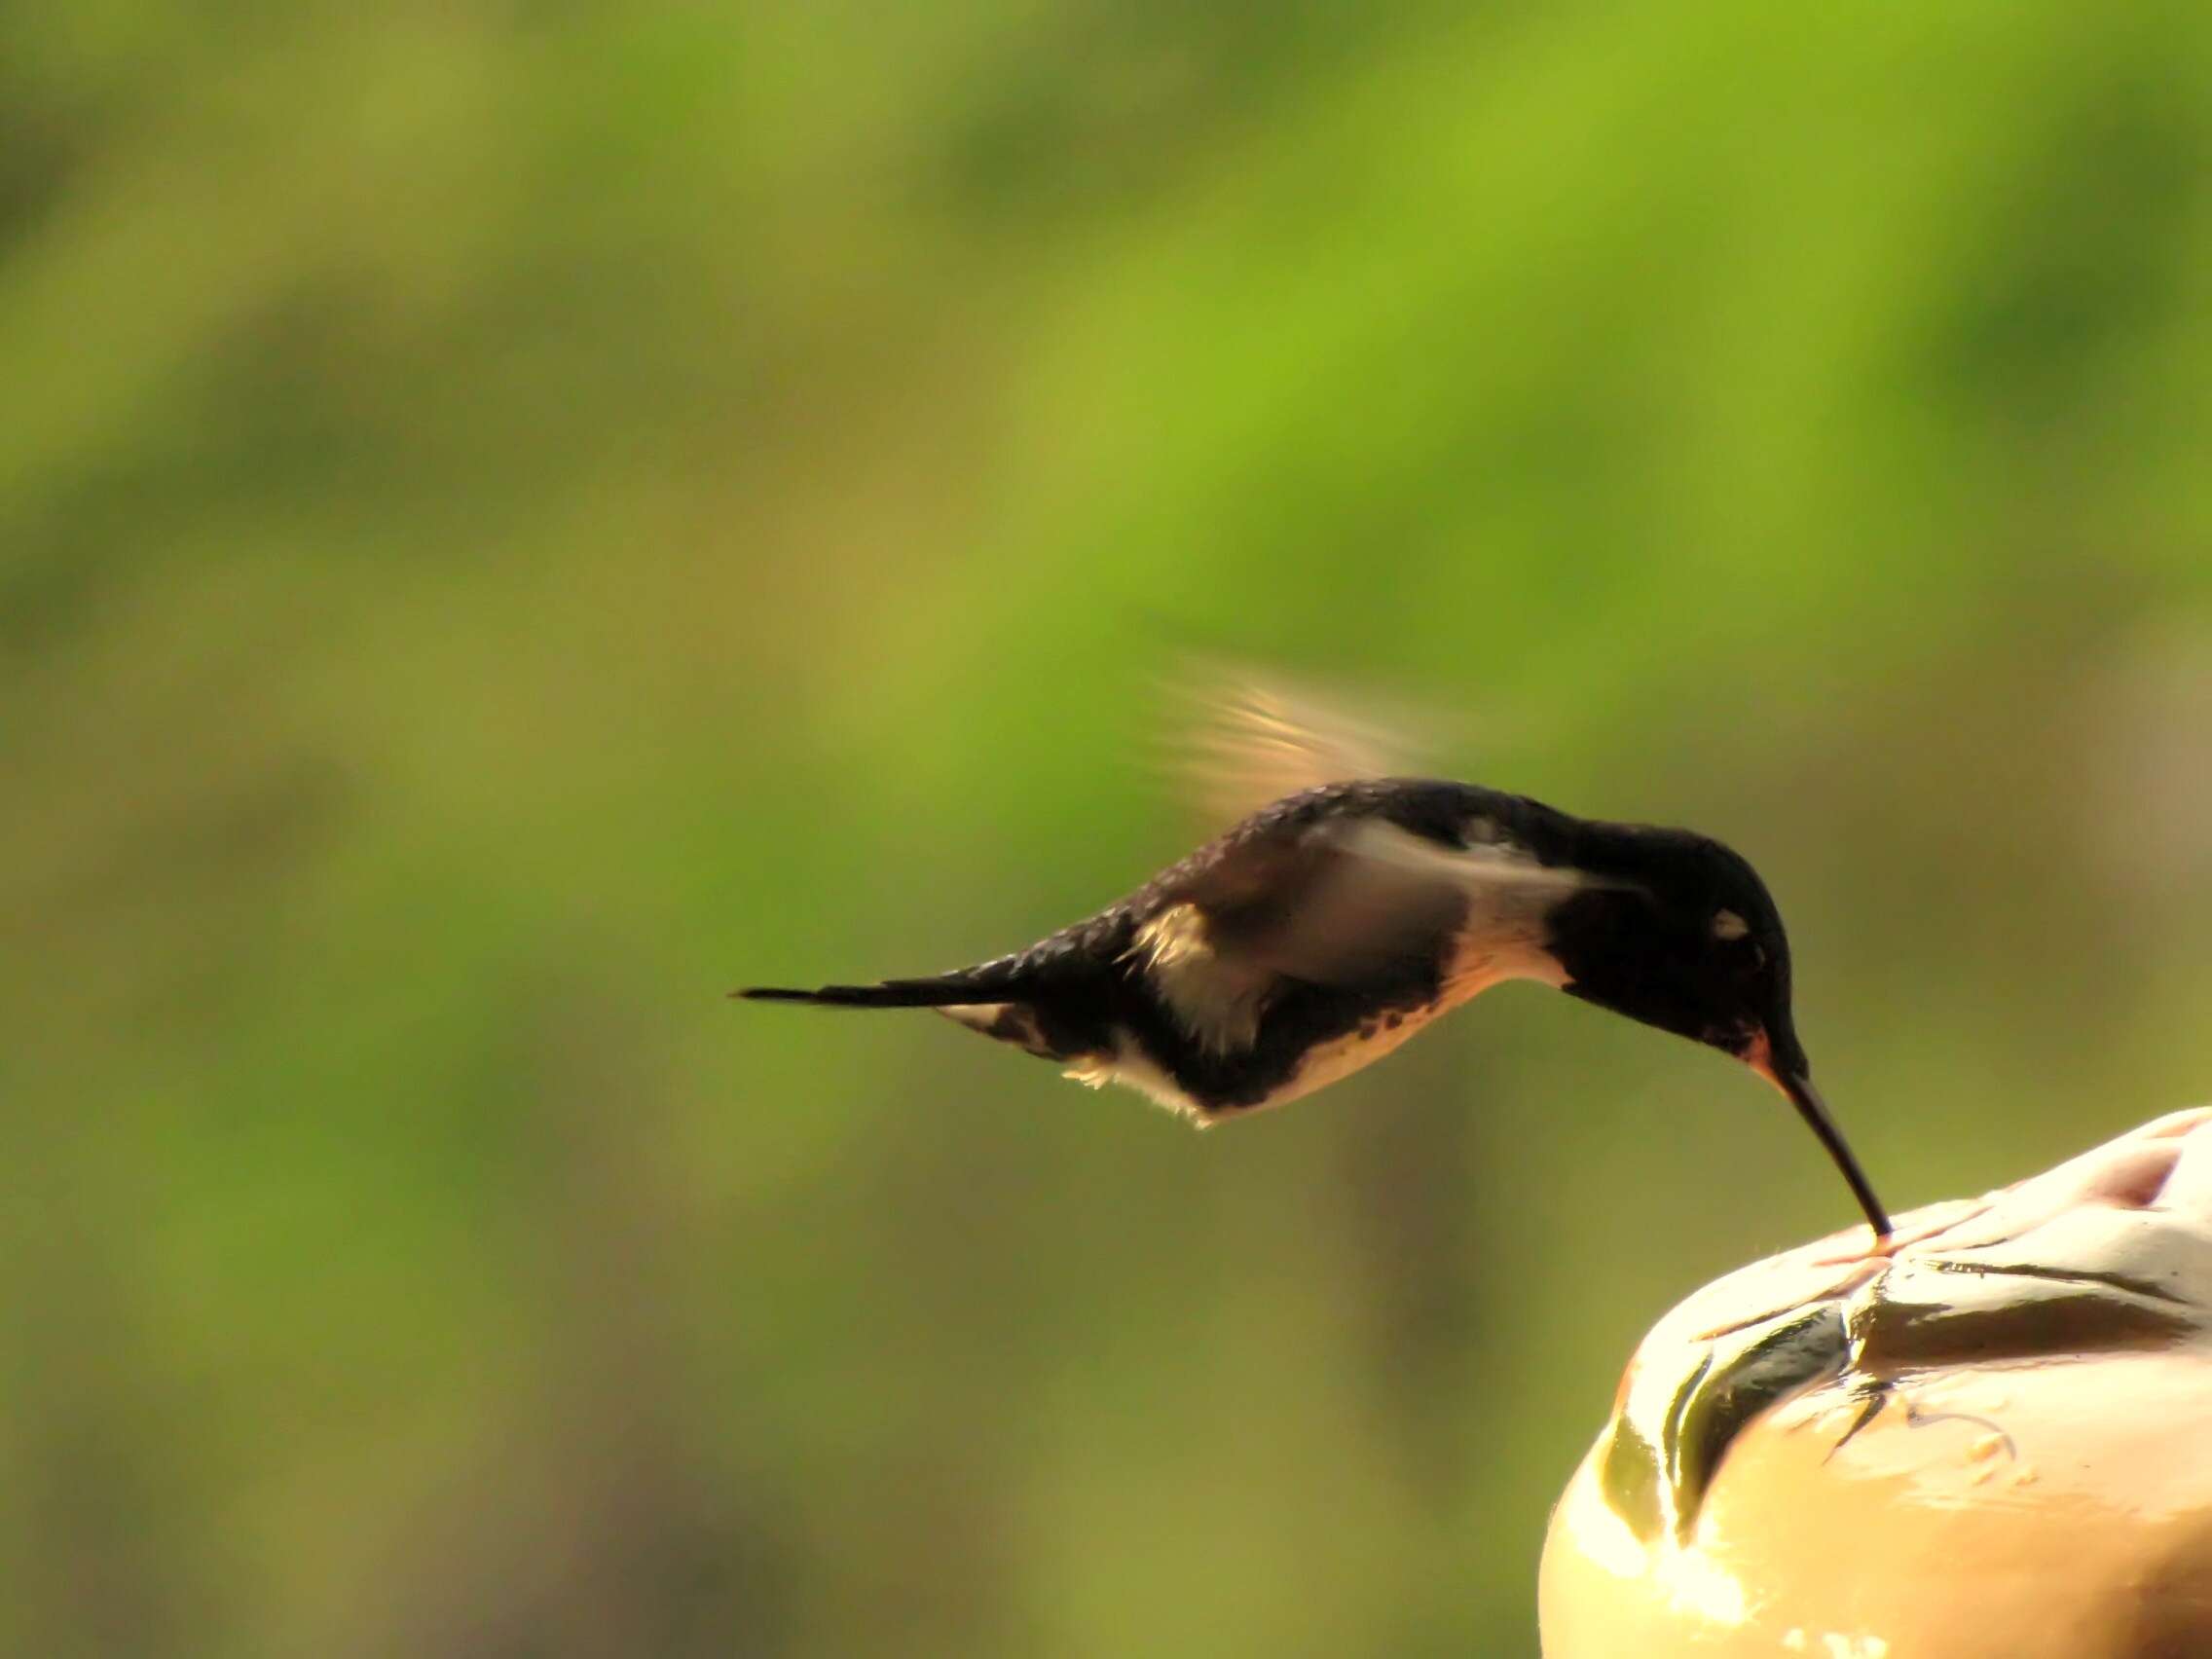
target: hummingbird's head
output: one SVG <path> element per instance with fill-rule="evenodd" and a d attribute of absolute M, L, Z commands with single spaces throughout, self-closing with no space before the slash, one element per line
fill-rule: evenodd
<path fill-rule="evenodd" d="M 1792 1021 L 1789 947 L 1777 908 L 1758 875 L 1741 856 L 1714 840 L 1688 831 L 1588 824 L 1577 838 L 1572 863 L 1586 880 L 1547 913 L 1545 947 L 1563 972 L 1562 987 L 1580 998 L 1723 1051 L 1760 1074 L 1788 1099 L 1845 1177 L 1878 1239 L 1892 1234 L 1887 1213 L 1810 1081 L 1810 1067 Z"/>
<path fill-rule="evenodd" d="M 1589 881 L 1549 912 L 1546 947 L 1565 973 L 1563 988 L 1575 996 L 1728 1052 L 1785 1088 L 1807 1078 L 1810 1069 L 1792 1022 L 1788 942 L 1779 913 L 1764 885 L 1748 862 L 1718 841 L 1687 831 L 1598 824 L 1575 861 Z"/>

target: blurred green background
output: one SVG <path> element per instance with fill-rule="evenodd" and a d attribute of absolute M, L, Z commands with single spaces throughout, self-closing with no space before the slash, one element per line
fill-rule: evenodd
<path fill-rule="evenodd" d="M 500 5 L 180 9 L 100 0 L 0 21 L 0 1091 L 9 1198 L 0 1208 L 0 1652 L 46 1655 L 1529 1655 L 1542 1524 L 1648 1320 L 1711 1273 L 1851 1219 L 1842 1185 L 1775 1098 L 1714 1055 L 1529 987 L 1508 988 L 1325 1096 L 1206 1136 L 922 1015 L 857 1018 L 725 1003 L 730 984 L 926 971 L 1014 947 L 1132 886 L 1196 832 L 1149 762 L 1152 683 L 1193 645 L 1451 710 L 1460 773 L 1591 814 L 1696 824 L 1755 859 L 1794 927 L 1802 1026 L 1830 1099 L 1899 1207 L 2008 1180 L 2212 1088 L 2212 18 L 2197 4 L 1665 7 L 1015 0 L 918 7 Z"/>

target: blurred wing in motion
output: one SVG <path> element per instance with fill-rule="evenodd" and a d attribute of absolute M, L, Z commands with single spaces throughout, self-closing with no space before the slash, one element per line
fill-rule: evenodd
<path fill-rule="evenodd" d="M 1324 784 L 1427 773 L 1425 747 L 1407 736 L 1414 726 L 1434 724 L 1401 711 L 1384 712 L 1319 695 L 1279 680 L 1219 665 L 1203 665 L 1175 689 L 1181 752 L 1173 767 L 1197 806 L 1214 823 L 1235 822 L 1276 800 Z"/>
<path fill-rule="evenodd" d="M 1541 916 L 1577 881 L 1571 873 L 1544 867 L 1498 844 L 1447 847 L 1387 823 L 1366 819 L 1239 834 L 1161 889 L 1166 903 L 1149 918 L 1135 941 L 1155 984 L 1189 1031 L 1215 1048 L 1232 1049 L 1251 1043 L 1258 1015 L 1286 980 L 1348 991 L 1430 1015 L 1501 978 L 1540 973 Z"/>
<path fill-rule="evenodd" d="M 1446 940 L 1463 924 L 1470 906 L 1466 876 L 1440 858 L 1427 858 L 1413 836 L 1387 825 L 1362 825 L 1346 832 L 1309 832 L 1278 844 L 1253 843 L 1194 877 L 1181 896 L 1203 916 L 1206 943 L 1214 960 L 1256 974 L 1325 985 L 1349 986 L 1384 980 L 1437 960 Z"/>

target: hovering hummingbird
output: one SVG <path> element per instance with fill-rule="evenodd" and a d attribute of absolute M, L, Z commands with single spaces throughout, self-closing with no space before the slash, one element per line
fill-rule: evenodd
<path fill-rule="evenodd" d="M 1816 1090 L 1792 1019 L 1788 943 L 1776 905 L 1751 864 L 1718 841 L 1692 831 L 1581 819 L 1524 796 L 1429 777 L 1380 776 L 1357 737 L 1324 732 L 1274 695 L 1249 692 L 1229 710 L 1230 731 L 1211 742 L 1235 796 L 1279 795 L 1120 902 L 1014 954 L 934 976 L 808 988 L 748 987 L 735 996 L 850 1008 L 924 1008 L 1063 1067 L 1085 1085 L 1127 1084 L 1203 1125 L 1307 1095 L 1384 1056 L 1440 1014 L 1507 979 L 1528 978 L 1733 1055 L 1775 1086 L 1792 1104 L 1839 1168 L 1879 1240 L 1893 1232 L 1887 1212 Z"/>

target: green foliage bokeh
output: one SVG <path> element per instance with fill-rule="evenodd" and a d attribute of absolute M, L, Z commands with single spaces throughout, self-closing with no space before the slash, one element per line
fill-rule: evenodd
<path fill-rule="evenodd" d="M 11 1200 L 0 1207 L 0 1652 L 63 1655 L 1532 1654 L 1532 1569 L 1545 1517 L 1644 1324 L 1714 1272 L 1850 1219 L 1843 1188 L 1777 1102 L 1716 1057 L 1527 987 L 1504 990 L 1325 1096 L 1205 1137 L 918 1014 L 855 1019 L 724 1003 L 729 984 L 925 971 L 1011 948 L 1132 886 L 1194 834 L 1148 762 L 1154 680 L 1195 646 L 1450 710 L 1460 773 L 1595 815 L 1690 823 L 1734 841 L 1769 875 L 1796 938 L 1801 1025 L 1830 1100 L 1899 1207 L 2005 1181 L 2212 1088 L 2212 16 L 2196 5 L 1948 1 L 1910 8 L 1161 4 L 305 7 L 204 17 L 123 1 L 13 12 L 0 35 L 0 1113 Z"/>

